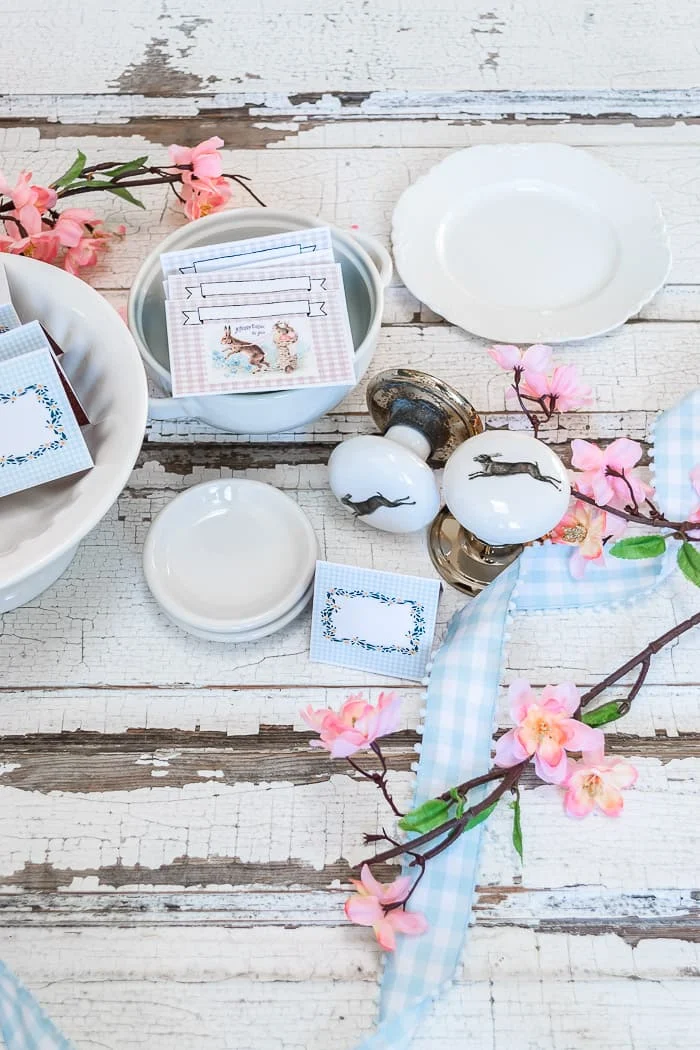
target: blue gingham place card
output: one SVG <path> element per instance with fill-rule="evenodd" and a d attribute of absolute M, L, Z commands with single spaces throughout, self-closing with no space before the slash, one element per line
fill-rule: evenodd
<path fill-rule="evenodd" d="M 312 661 L 328 663 L 409 680 L 422 680 L 431 650 L 441 585 L 438 580 L 379 571 L 321 561 L 317 563 L 315 582 L 310 654 Z"/>
<path fill-rule="evenodd" d="M 21 322 L 12 304 L 8 302 L 0 303 L 0 335 L 21 326 Z"/>
<path fill-rule="evenodd" d="M 0 497 L 88 469 L 94 464 L 71 406 L 52 352 L 38 322 L 34 322 L 0 335 Z"/>

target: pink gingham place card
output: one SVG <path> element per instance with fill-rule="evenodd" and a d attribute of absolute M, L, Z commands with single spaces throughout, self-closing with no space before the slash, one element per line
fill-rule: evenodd
<path fill-rule="evenodd" d="M 320 265 L 253 268 L 173 279 L 172 292 L 183 297 L 165 302 L 174 397 L 183 396 L 287 389 L 308 386 L 351 386 L 355 383 L 353 347 L 340 266 L 331 262 Z"/>
<path fill-rule="evenodd" d="M 272 263 L 302 257 L 310 261 L 327 261 L 332 259 L 332 245 L 329 227 L 321 227 L 280 233 L 267 236 L 197 247 L 161 255 L 161 265 L 165 278 L 172 274 L 194 274 L 226 269 Z"/>

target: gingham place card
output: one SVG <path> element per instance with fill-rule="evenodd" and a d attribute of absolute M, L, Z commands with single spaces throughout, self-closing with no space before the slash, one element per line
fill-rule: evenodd
<path fill-rule="evenodd" d="M 161 254 L 161 265 L 165 278 L 171 274 L 199 274 L 214 270 L 223 270 L 239 267 L 272 263 L 303 256 L 309 259 L 318 259 L 323 252 L 322 261 L 332 260 L 332 246 L 330 230 L 326 227 L 320 227 L 210 245 Z"/>
<path fill-rule="evenodd" d="M 245 267 L 233 270 L 219 270 L 204 274 L 171 274 L 165 282 L 167 298 L 178 301 L 192 299 L 206 299 L 215 302 L 225 301 L 230 296 L 253 294 L 264 297 L 281 292 L 297 292 L 317 296 L 325 290 L 325 277 L 328 270 L 323 261 L 314 256 L 311 262 L 305 255 L 296 259 L 284 260 L 273 268 L 269 265 Z"/>
<path fill-rule="evenodd" d="M 165 301 L 174 397 L 183 396 L 288 389 L 307 386 L 351 386 L 355 384 L 354 353 L 340 266 L 332 263 L 307 267 L 267 267 L 213 274 L 214 279 L 195 277 L 177 288 L 190 297 Z M 189 294 L 189 287 L 200 295 Z"/>
<path fill-rule="evenodd" d="M 70 406 L 79 426 L 86 426 L 90 421 L 85 409 L 70 381 L 62 365 L 63 351 L 38 321 L 33 321 L 25 325 L 22 324 L 12 306 L 8 304 L 0 308 L 0 336 L 9 332 L 13 333 L 12 338 L 0 340 L 0 362 L 34 350 L 47 349 L 52 352 L 54 364 L 69 401 Z"/>
<path fill-rule="evenodd" d="M 0 497 L 88 469 L 94 464 L 72 410 L 58 372 L 52 352 L 47 345 L 0 361 Z M 0 352 L 5 340 L 24 335 L 28 325 L 0 336 Z"/>
<path fill-rule="evenodd" d="M 21 326 L 21 322 L 14 308 L 10 302 L 5 302 L 0 304 L 0 335 Z"/>
<path fill-rule="evenodd" d="M 432 645 L 440 590 L 439 580 L 391 573 L 319 561 L 316 570 L 311 638 L 311 661 L 334 664 L 403 679 L 420 680 L 424 677 Z"/>

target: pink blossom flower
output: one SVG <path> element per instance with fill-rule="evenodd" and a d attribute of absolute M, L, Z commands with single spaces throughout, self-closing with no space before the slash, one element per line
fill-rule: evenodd
<path fill-rule="evenodd" d="M 487 351 L 500 367 L 509 372 L 517 368 L 522 371 L 530 373 L 545 373 L 550 366 L 552 355 L 552 348 L 541 344 L 535 344 L 523 351 L 515 345 L 494 345 Z"/>
<path fill-rule="evenodd" d="M 577 500 L 572 502 L 564 517 L 549 535 L 553 543 L 575 547 L 569 562 L 569 568 L 572 576 L 576 579 L 582 579 L 588 564 L 604 563 L 603 539 L 608 536 L 618 537 L 627 526 L 624 520 Z"/>
<path fill-rule="evenodd" d="M 54 230 L 62 246 L 69 248 L 75 248 L 84 237 L 91 232 L 85 229 L 86 224 L 94 224 L 98 221 L 92 209 L 84 208 L 68 208 L 59 214 Z"/>
<path fill-rule="evenodd" d="M 187 170 L 182 172 L 183 182 L 190 182 L 193 177 L 197 179 L 218 179 L 222 174 L 223 169 L 221 156 L 217 151 L 225 144 L 219 136 L 214 136 L 202 142 L 193 148 L 189 148 L 176 145 L 169 146 L 169 154 L 174 165 L 192 165 L 192 171 Z"/>
<path fill-rule="evenodd" d="M 48 228 L 41 229 L 38 233 L 20 237 L 18 227 L 13 223 L 9 223 L 6 227 L 7 235 L 0 239 L 0 250 L 13 254 L 20 254 L 34 258 L 40 261 L 53 262 L 58 254 L 60 243 L 52 230 Z"/>
<path fill-rule="evenodd" d="M 337 713 L 331 709 L 307 707 L 300 712 L 301 716 L 310 727 L 319 733 L 320 739 L 311 741 L 311 747 L 323 747 L 335 758 L 349 757 L 358 750 L 370 746 L 376 739 L 396 731 L 399 727 L 401 699 L 395 691 L 380 693 L 376 707 L 369 704 L 361 694 L 350 695 Z"/>
<path fill-rule="evenodd" d="M 638 777 L 637 770 L 630 764 L 620 759 L 604 756 L 602 747 L 592 752 L 585 752 L 580 762 L 570 761 L 565 784 L 566 792 L 564 802 L 566 811 L 571 817 L 583 818 L 597 808 L 608 816 L 620 816 L 624 803 L 621 791 L 633 785 Z"/>
<path fill-rule="evenodd" d="M 199 179 L 183 183 L 180 194 L 184 200 L 184 211 L 188 219 L 195 220 L 220 209 L 228 203 L 232 195 L 231 187 L 226 179 L 222 177 Z"/>
<path fill-rule="evenodd" d="M 516 680 L 509 688 L 511 715 L 517 727 L 505 733 L 496 744 L 495 761 L 497 765 L 508 768 L 534 756 L 536 771 L 539 777 L 549 783 L 563 783 L 567 774 L 567 750 L 579 751 L 603 748 L 604 737 L 602 731 L 590 727 L 572 717 L 579 706 L 579 693 L 573 683 L 564 683 L 555 687 L 549 685 L 544 688 L 539 699 L 526 680 Z"/>
<path fill-rule="evenodd" d="M 543 373 L 526 371 L 520 386 L 522 393 L 530 397 L 539 398 L 547 397 L 552 399 L 556 410 L 560 412 L 568 412 L 592 403 L 592 390 L 581 383 L 576 367 L 573 365 L 557 366 L 550 378 Z"/>
<path fill-rule="evenodd" d="M 80 238 L 76 245 L 68 248 L 63 259 L 63 265 L 66 270 L 74 275 L 79 273 L 80 269 L 87 266 L 95 265 L 98 260 L 98 254 L 108 248 L 110 240 L 115 236 L 120 237 L 125 234 L 125 227 L 121 225 L 112 231 L 102 228 L 102 220 L 90 220 L 91 230 Z"/>
<path fill-rule="evenodd" d="M 39 235 L 42 230 L 42 216 L 45 211 L 55 205 L 57 199 L 57 195 L 54 189 L 31 184 L 32 173 L 28 171 L 22 171 L 15 186 L 11 187 L 0 171 L 0 194 L 11 198 L 15 206 L 15 210 L 11 214 L 18 218 L 28 235 Z"/>
<path fill-rule="evenodd" d="M 641 457 L 642 449 L 640 444 L 627 438 L 618 438 L 605 449 L 601 449 L 594 443 L 578 439 L 572 440 L 572 466 L 581 472 L 575 479 L 575 487 L 584 494 L 592 496 L 598 505 L 610 505 L 621 509 L 631 504 L 633 498 L 640 505 L 652 492 L 651 488 L 632 472 Z M 624 478 L 611 475 L 610 470 L 624 474 Z"/>
<path fill-rule="evenodd" d="M 371 873 L 369 866 L 365 864 L 361 870 L 361 880 L 351 880 L 359 893 L 349 897 L 344 906 L 346 916 L 351 922 L 363 926 L 371 926 L 381 947 L 392 952 L 396 945 L 396 933 L 403 933 L 409 935 L 418 935 L 424 933 L 428 927 L 427 921 L 421 913 L 405 911 L 402 907 L 386 910 L 388 906 L 405 900 L 411 885 L 411 878 L 407 876 L 400 876 L 390 884 L 384 885 L 378 882 Z"/>

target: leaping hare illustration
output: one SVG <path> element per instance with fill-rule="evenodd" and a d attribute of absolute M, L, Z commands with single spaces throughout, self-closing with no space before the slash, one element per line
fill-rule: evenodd
<path fill-rule="evenodd" d="M 276 348 L 279 368 L 286 373 L 294 372 L 298 365 L 298 354 L 291 349 L 298 341 L 298 335 L 294 328 L 285 321 L 277 321 L 272 328 L 272 338 Z"/>
<path fill-rule="evenodd" d="M 495 452 L 491 454 L 483 453 L 474 457 L 474 461 L 482 465 L 483 469 L 467 475 L 471 479 L 482 477 L 497 477 L 512 476 L 520 474 L 526 474 L 538 481 L 551 484 L 557 489 L 561 489 L 561 482 L 556 477 L 542 474 L 537 462 L 495 462 L 503 453 Z"/>
<path fill-rule="evenodd" d="M 341 498 L 340 502 L 352 510 L 356 517 L 368 516 L 381 507 L 394 508 L 405 506 L 414 506 L 416 501 L 407 496 L 393 500 L 386 497 L 381 493 L 377 493 L 364 500 L 353 500 L 350 492 Z"/>
<path fill-rule="evenodd" d="M 223 352 L 226 360 L 237 353 L 243 353 L 247 355 L 254 372 L 259 372 L 270 367 L 269 363 L 265 360 L 265 354 L 263 350 L 259 345 L 239 339 L 231 334 L 231 325 L 224 325 L 224 334 L 221 340 L 221 346 L 229 348 Z"/>

